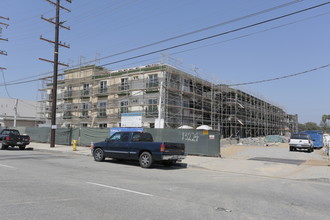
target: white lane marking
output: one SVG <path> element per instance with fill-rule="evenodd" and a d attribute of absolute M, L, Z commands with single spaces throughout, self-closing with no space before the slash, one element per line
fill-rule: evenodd
<path fill-rule="evenodd" d="M 0 166 L 8 168 L 14 169 L 16 168 L 11 166 L 0 164 Z"/>
<path fill-rule="evenodd" d="M 90 182 L 86 182 L 86 183 L 98 186 L 109 188 L 118 190 L 128 192 L 142 195 L 147 196 L 153 196 L 153 195 L 145 193 L 135 191 L 121 188 L 110 186 L 96 183 Z"/>

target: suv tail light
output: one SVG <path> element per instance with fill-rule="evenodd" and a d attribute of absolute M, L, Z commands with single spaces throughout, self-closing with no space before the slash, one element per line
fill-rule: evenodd
<path fill-rule="evenodd" d="M 6 136 L 6 141 L 9 141 L 10 140 L 10 136 Z"/>
<path fill-rule="evenodd" d="M 164 152 L 165 150 L 165 144 L 164 143 L 160 145 L 160 152 Z"/>

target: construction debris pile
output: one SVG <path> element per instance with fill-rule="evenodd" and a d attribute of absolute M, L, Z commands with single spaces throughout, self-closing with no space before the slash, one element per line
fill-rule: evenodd
<path fill-rule="evenodd" d="M 269 136 L 261 137 L 253 137 L 255 138 L 250 137 L 244 138 L 229 138 L 221 139 L 220 143 L 221 147 L 225 147 L 227 145 L 238 145 L 257 146 L 269 146 L 280 143 L 287 143 L 288 141 L 286 137 L 277 135 L 267 135 Z"/>

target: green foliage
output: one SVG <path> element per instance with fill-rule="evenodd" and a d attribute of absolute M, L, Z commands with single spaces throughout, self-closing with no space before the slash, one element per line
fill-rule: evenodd
<path fill-rule="evenodd" d="M 312 122 L 308 122 L 304 124 L 298 124 L 298 131 L 300 132 L 308 130 L 321 130 L 325 132 L 326 133 L 330 133 L 330 127 L 327 122 L 321 121 L 320 125 L 315 124 L 317 123 Z"/>
<path fill-rule="evenodd" d="M 316 123 L 312 122 L 307 122 L 306 124 L 305 122 L 306 130 L 321 130 L 321 129 Z"/>

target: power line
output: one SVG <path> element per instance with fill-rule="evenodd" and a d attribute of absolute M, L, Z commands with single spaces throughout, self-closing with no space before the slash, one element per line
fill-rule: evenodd
<path fill-rule="evenodd" d="M 162 40 L 158 41 L 145 45 L 141 46 L 131 49 L 117 53 L 100 58 L 99 60 L 101 60 L 105 59 L 124 54 L 138 50 L 142 49 L 159 44 L 174 40 L 180 38 L 184 37 L 201 32 L 225 25 L 239 21 L 252 17 L 259 15 L 276 10 L 302 1 L 304 0 L 296 0 L 291 2 L 274 7 L 267 9 L 254 13 L 244 16 L 234 19 L 224 22 L 193 31 L 179 35 Z"/>
<path fill-rule="evenodd" d="M 305 0 L 296 0 L 285 4 L 280 5 L 270 8 L 254 13 L 244 16 L 231 20 L 217 24 L 210 26 L 197 30 L 183 34 L 169 38 L 149 44 L 131 49 L 114 54 L 100 58 L 97 60 L 101 60 L 116 56 L 135 51 L 141 49 L 156 45 L 162 43 L 176 39 L 190 35 L 204 31 L 214 28 L 224 25 L 239 21 L 245 19 L 275 10 L 295 4 Z M 70 67 L 71 68 L 77 67 L 81 65 L 75 65 Z M 84 62 L 85 65 L 91 63 L 89 62 Z M 44 73 L 46 74 L 39 74 L 41 75 L 45 75 L 49 73 Z"/>
<path fill-rule="evenodd" d="M 9 98 L 12 98 L 9 93 L 7 87 L 5 78 L 4 73 L 5 72 L 1 69 L 0 69 L 2 73 L 2 76 L 3 80 L 6 93 Z"/>
<path fill-rule="evenodd" d="M 226 40 L 210 44 L 193 48 L 180 51 L 174 53 L 170 53 L 170 55 L 173 55 L 191 51 L 202 48 L 216 45 L 227 42 L 243 38 L 247 37 L 264 32 L 272 30 L 301 22 L 311 19 L 329 14 L 330 12 L 326 12 L 318 15 L 309 17 L 304 19 L 300 19 L 300 20 L 281 25 L 277 26 L 267 29 L 252 33 L 240 36 Z M 147 59 L 140 61 L 132 63 L 130 64 L 137 64 L 135 63 L 145 62 L 150 60 L 154 60 L 154 58 L 150 59 Z M 50 72 L 46 72 L 48 73 L 44 73 L 33 76 L 32 77 L 38 77 L 52 73 Z M 39 80 L 40 79 L 36 79 L 32 80 L 29 80 L 22 82 L 22 84 L 25 83 L 27 83 Z M 12 85 L 21 84 L 19 81 L 18 83 L 16 79 L 15 81 L 17 82 L 10 83 L 12 82 L 6 84 L 8 85 Z M 25 77 L 27 78 L 22 78 L 18 80 L 30 79 L 31 77 Z M 4 86 L 2 85 L 0 84 L 0 86 Z"/>
<path fill-rule="evenodd" d="M 184 46 L 202 41 L 221 36 L 246 29 L 266 23 L 277 20 L 294 15 L 300 13 L 320 7 L 330 3 L 330 2 L 328 2 L 314 6 L 301 10 L 281 16 L 270 19 L 253 24 L 249 25 L 239 28 L 225 32 L 207 37 L 185 43 L 155 51 L 139 55 L 124 59 L 109 63 L 101 65 L 101 66 L 105 66 L 114 64 L 134 59 L 138 58 L 157 53 Z M 13 85 L 35 81 L 39 80 L 37 79 L 33 80 L 29 80 L 21 82 L 17 82 L 7 83 L 7 85 Z M 101 58 L 99 59 L 104 59 L 109 57 L 110 56 Z M 83 64 L 87 64 L 91 62 L 86 62 Z M 46 74 L 39 74 L 41 75 L 45 75 L 49 73 L 44 73 Z M 78 66 L 77 65 L 70 67 L 72 68 L 76 66 Z"/>
<path fill-rule="evenodd" d="M 266 13 L 295 4 L 303 1 L 305 0 L 296 0 L 283 4 L 270 8 L 254 13 L 250 14 L 240 17 L 227 21 L 210 26 L 200 29 L 169 38 L 138 47 L 124 51 L 114 54 L 100 58 L 98 59 L 101 60 L 116 56 L 135 51 L 141 49 L 156 45 L 162 43 L 163 43 L 180 38 L 184 37 L 201 32 L 225 25 L 239 21 L 256 16 Z M 94 17 L 96 17 L 96 15 L 92 13 L 88 13 Z M 76 67 L 80 65 L 76 65 L 72 67 Z M 86 16 L 84 16 L 84 19 L 86 19 Z"/>
<path fill-rule="evenodd" d="M 300 75 L 311 72 L 326 68 L 330 66 L 330 64 L 328 64 L 323 66 L 322 66 L 312 69 L 297 73 L 292 74 L 274 78 L 262 80 L 255 81 L 242 83 L 232 84 L 227 85 L 232 87 L 237 86 L 248 85 L 261 83 L 273 81 L 283 79 L 292 77 Z"/>
<path fill-rule="evenodd" d="M 324 6 L 328 4 L 330 4 L 330 2 L 326 2 L 318 5 L 307 8 L 294 12 L 284 15 L 273 18 L 249 25 L 218 34 L 202 38 L 192 41 L 173 46 L 147 53 L 120 60 L 101 65 L 99 66 L 106 66 L 126 61 L 146 56 L 165 51 L 169 50 L 188 45 L 207 40 L 214 38 L 232 33 L 260 25 L 284 18 L 301 13 L 310 10 Z"/>
<path fill-rule="evenodd" d="M 326 12 L 321 14 L 302 19 L 292 22 L 280 25 L 270 28 L 247 34 L 236 37 L 222 41 L 197 47 L 180 51 L 173 53 L 168 54 L 170 55 L 174 55 L 199 49 L 207 47 L 216 45 L 227 42 L 243 38 L 247 37 L 261 33 L 276 29 L 280 28 L 294 24 L 308 20 L 325 15 L 330 14 L 330 12 Z"/>

